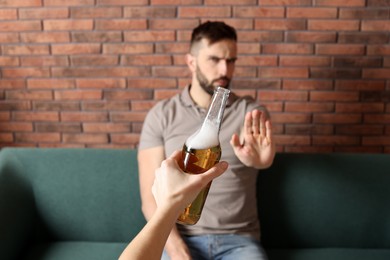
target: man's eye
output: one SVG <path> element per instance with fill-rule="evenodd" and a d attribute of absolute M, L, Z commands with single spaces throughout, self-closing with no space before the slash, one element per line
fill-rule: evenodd
<path fill-rule="evenodd" d="M 211 57 L 210 60 L 215 63 L 218 63 L 220 59 L 216 57 Z"/>
<path fill-rule="evenodd" d="M 227 63 L 232 64 L 234 64 L 235 63 L 237 59 L 235 58 L 231 58 L 233 59 L 227 59 Z"/>

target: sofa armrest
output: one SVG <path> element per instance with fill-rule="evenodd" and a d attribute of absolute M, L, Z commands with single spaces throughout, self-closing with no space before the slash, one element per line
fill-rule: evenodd
<path fill-rule="evenodd" d="M 9 161 L 10 158 L 1 150 L 0 157 L 0 245 L 1 259 L 17 259 L 19 255 L 27 245 L 29 239 L 32 233 L 34 218 L 34 202 L 32 190 L 27 180 L 18 175 L 13 169 L 12 162 Z"/>

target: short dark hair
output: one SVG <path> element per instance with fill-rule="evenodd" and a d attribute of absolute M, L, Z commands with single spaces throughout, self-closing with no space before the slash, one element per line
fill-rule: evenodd
<path fill-rule="evenodd" d="M 206 22 L 201 24 L 193 30 L 191 40 L 191 47 L 195 43 L 199 42 L 203 39 L 207 39 L 211 45 L 212 44 L 215 43 L 219 41 L 227 39 L 230 40 L 237 41 L 237 37 L 236 30 L 232 27 L 228 25 L 223 22 L 217 21 L 208 21 Z"/>

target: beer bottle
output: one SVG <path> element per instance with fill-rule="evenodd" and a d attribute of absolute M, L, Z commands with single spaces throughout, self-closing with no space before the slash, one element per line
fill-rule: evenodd
<path fill-rule="evenodd" d="M 213 94 L 211 103 L 206 116 L 200 128 L 186 140 L 182 150 L 183 157 L 184 171 L 191 174 L 201 174 L 209 169 L 219 162 L 221 155 L 221 148 L 219 140 L 219 132 L 222 121 L 224 111 L 230 90 L 220 87 L 218 87 Z M 196 224 L 200 217 L 211 183 L 211 181 L 197 196 L 193 202 L 185 208 L 176 221 L 181 224 L 190 225 Z"/>

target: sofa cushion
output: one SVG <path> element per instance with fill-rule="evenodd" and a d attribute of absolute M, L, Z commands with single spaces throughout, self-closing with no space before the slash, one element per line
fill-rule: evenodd
<path fill-rule="evenodd" d="M 118 259 L 118 258 L 126 246 L 126 243 L 114 243 L 92 242 L 58 242 L 56 243 L 52 243 L 38 244 L 29 250 L 26 255 L 22 257 L 22 259 L 29 260 L 85 260 L 90 259 L 97 260 Z"/>
<path fill-rule="evenodd" d="M 261 172 L 259 176 L 258 199 L 262 241 L 266 248 L 317 248 L 330 247 L 353 248 L 383 248 L 390 249 L 390 156 L 385 154 L 277 154 L 272 167 Z"/>

